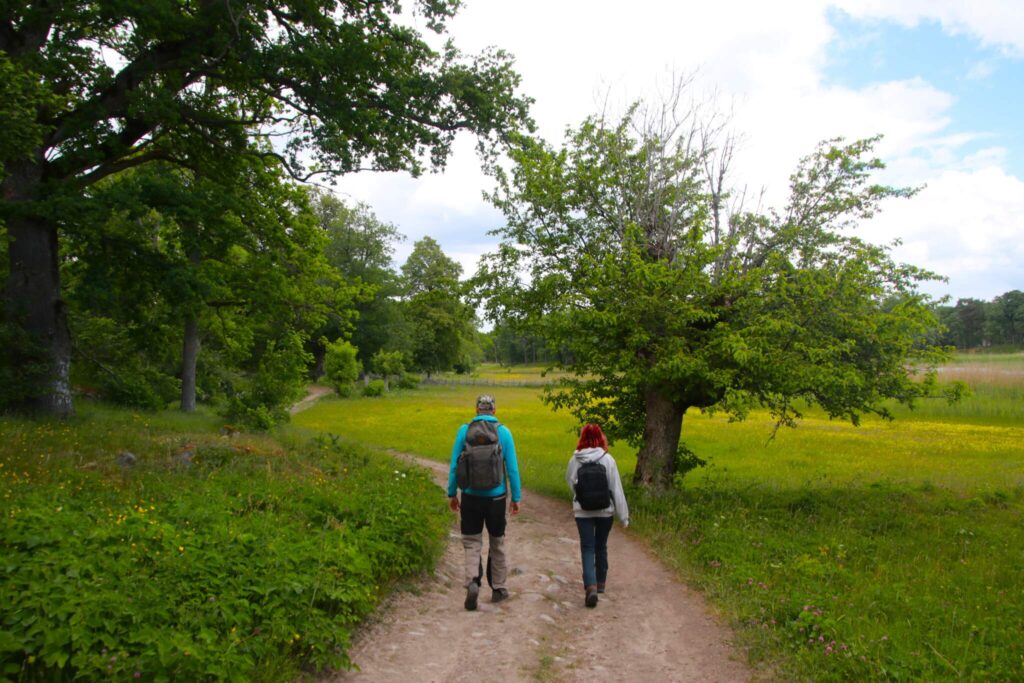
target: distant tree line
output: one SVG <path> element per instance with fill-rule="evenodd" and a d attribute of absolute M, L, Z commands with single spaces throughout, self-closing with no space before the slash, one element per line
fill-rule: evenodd
<path fill-rule="evenodd" d="M 498 324 L 490 331 L 485 333 L 482 347 L 485 360 L 505 366 L 525 364 L 549 364 L 561 355 L 552 350 L 547 340 L 540 336 L 525 330 L 517 329 L 509 324 Z"/>
<path fill-rule="evenodd" d="M 1011 290 L 987 302 L 973 298 L 961 298 L 953 305 L 939 305 L 936 310 L 937 316 L 944 329 L 938 333 L 938 343 L 953 346 L 959 349 L 971 349 L 994 346 L 1024 346 L 1024 293 L 1019 290 Z"/>

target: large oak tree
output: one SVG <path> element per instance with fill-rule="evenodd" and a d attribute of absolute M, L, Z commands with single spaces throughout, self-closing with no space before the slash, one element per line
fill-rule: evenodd
<path fill-rule="evenodd" d="M 506 216 L 500 249 L 486 258 L 478 275 L 491 318 L 540 335 L 561 355 L 555 363 L 572 374 L 546 395 L 553 406 L 570 408 L 581 421 L 600 421 L 613 436 L 624 437 L 639 447 L 636 482 L 663 488 L 697 460 L 681 441 L 683 418 L 689 408 L 724 411 L 739 419 L 754 407 L 767 407 L 781 426 L 793 424 L 805 404 L 818 404 L 832 417 L 857 421 L 864 412 L 886 415 L 886 398 L 910 402 L 930 389 L 930 382 L 915 381 L 915 369 L 936 361 L 940 351 L 917 343 L 934 321 L 928 302 L 915 285 L 932 274 L 892 261 L 887 248 L 868 244 L 854 236 L 855 224 L 873 214 L 883 200 L 912 193 L 870 182 L 870 174 L 882 165 L 870 156 L 873 140 L 823 142 L 792 174 L 789 202 L 782 211 L 746 212 L 727 192 L 732 143 L 714 117 L 704 118 L 699 107 L 682 108 L 677 98 L 660 107 L 633 106 L 620 120 L 594 116 L 569 133 L 561 149 L 532 138 L 521 139 L 492 199 Z"/>
<path fill-rule="evenodd" d="M 398 20 L 397 0 L 134 0 L 112 3 L 5 0 L 0 7 L 0 92 L 13 98 L 2 105 L 11 139 L 0 145 L 3 173 L 0 218 L 7 232 L 9 265 L 4 291 L 7 312 L 47 351 L 53 378 L 34 406 L 50 413 L 67 414 L 73 410 L 69 383 L 70 341 L 58 269 L 60 218 L 88 185 L 117 172 L 156 160 L 188 166 L 191 150 L 203 147 L 221 154 L 254 154 L 276 157 L 294 177 L 369 169 L 421 171 L 444 163 L 457 130 L 469 129 L 491 142 L 526 120 L 527 102 L 514 94 L 518 81 L 507 55 L 495 50 L 467 59 L 449 43 L 439 53 L 418 32 Z M 440 33 L 458 6 L 457 0 L 420 0 L 414 6 L 427 28 Z"/>

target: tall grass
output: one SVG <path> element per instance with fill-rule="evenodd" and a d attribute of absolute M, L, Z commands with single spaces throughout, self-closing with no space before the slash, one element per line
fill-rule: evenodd
<path fill-rule="evenodd" d="M 684 420 L 684 441 L 711 464 L 687 476 L 681 489 L 654 497 L 630 488 L 635 531 L 686 580 L 703 589 L 735 626 L 753 661 L 783 680 L 1024 680 L 1024 438 L 1024 426 L 1014 388 L 976 384 L 974 396 L 949 409 L 926 406 L 890 422 L 867 418 L 859 428 L 811 413 L 796 429 L 785 429 L 769 444 L 770 418 L 759 412 L 740 424 L 690 411 Z M 447 460 L 457 426 L 471 417 L 477 387 L 432 387 L 380 399 L 330 400 L 296 417 L 299 423 L 364 442 Z M 543 407 L 536 388 L 487 389 L 498 398 L 498 416 L 515 434 L 525 487 L 569 499 L 562 475 L 575 441 L 572 416 Z M 627 477 L 635 466 L 635 453 L 622 443 L 611 448 Z"/>

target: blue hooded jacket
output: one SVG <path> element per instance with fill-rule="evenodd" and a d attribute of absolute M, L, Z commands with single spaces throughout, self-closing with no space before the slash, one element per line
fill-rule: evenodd
<path fill-rule="evenodd" d="M 514 441 L 511 432 L 503 425 L 499 425 L 498 430 L 499 443 L 504 460 L 507 474 L 506 481 L 511 489 L 511 500 L 518 503 L 521 497 L 521 486 Z M 469 423 L 460 428 L 455 438 L 452 449 L 447 492 L 449 497 L 455 496 L 457 491 L 456 470 L 458 458 L 462 452 Z M 505 482 L 492 489 L 488 490 L 465 489 L 464 493 L 487 497 L 497 497 L 506 493 Z M 497 418 L 492 415 L 478 415 L 473 421 L 483 420 L 498 422 Z"/>

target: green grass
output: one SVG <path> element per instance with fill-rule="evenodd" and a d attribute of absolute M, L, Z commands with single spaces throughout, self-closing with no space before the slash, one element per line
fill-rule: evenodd
<path fill-rule="evenodd" d="M 629 489 L 635 530 L 686 580 L 702 589 L 735 626 L 754 663 L 783 680 L 1024 680 L 1024 424 L 1013 392 L 980 384 L 973 395 L 948 413 L 925 407 L 891 423 L 867 418 L 859 429 L 812 414 L 795 429 L 785 429 L 768 445 L 771 422 L 763 413 L 737 424 L 691 411 L 684 422 L 684 440 L 711 465 L 688 476 L 681 490 L 654 498 Z M 470 417 L 478 387 L 431 387 L 376 399 L 328 400 L 296 417 L 303 426 L 345 435 L 357 441 L 448 460 L 456 427 Z M 491 389 L 498 401 L 498 416 L 514 432 L 525 487 L 569 499 L 562 473 L 575 442 L 572 417 L 543 407 L 535 388 Z M 635 452 L 619 443 L 611 448 L 626 475 L 635 467 Z"/>
<path fill-rule="evenodd" d="M 315 668 L 347 665 L 347 648 L 354 628 L 399 577 L 430 567 L 449 526 L 447 510 L 429 477 L 386 456 L 323 438 L 311 442 L 300 430 L 289 430 L 278 437 L 238 434 L 210 414 L 136 413 L 83 403 L 76 418 L 61 422 L 0 418 L 0 559 L 0 680 L 46 680 L 95 679 L 284 681 Z M 137 464 L 123 468 L 116 459 L 125 450 L 135 455 Z M 191 465 L 179 457 L 191 452 Z"/>
<path fill-rule="evenodd" d="M 553 413 L 539 404 L 537 389 L 522 387 L 492 387 L 435 385 L 412 391 L 393 392 L 382 398 L 325 399 L 293 417 L 294 425 L 314 430 L 341 435 L 360 443 L 413 453 L 445 462 L 450 458 L 454 437 L 459 426 L 473 417 L 476 396 L 486 391 L 497 398 L 497 417 L 513 431 L 522 477 L 532 489 L 555 495 L 564 487 L 564 466 L 576 443 L 571 416 L 567 413 Z M 551 465 L 561 461 L 563 469 L 559 472 Z"/>

